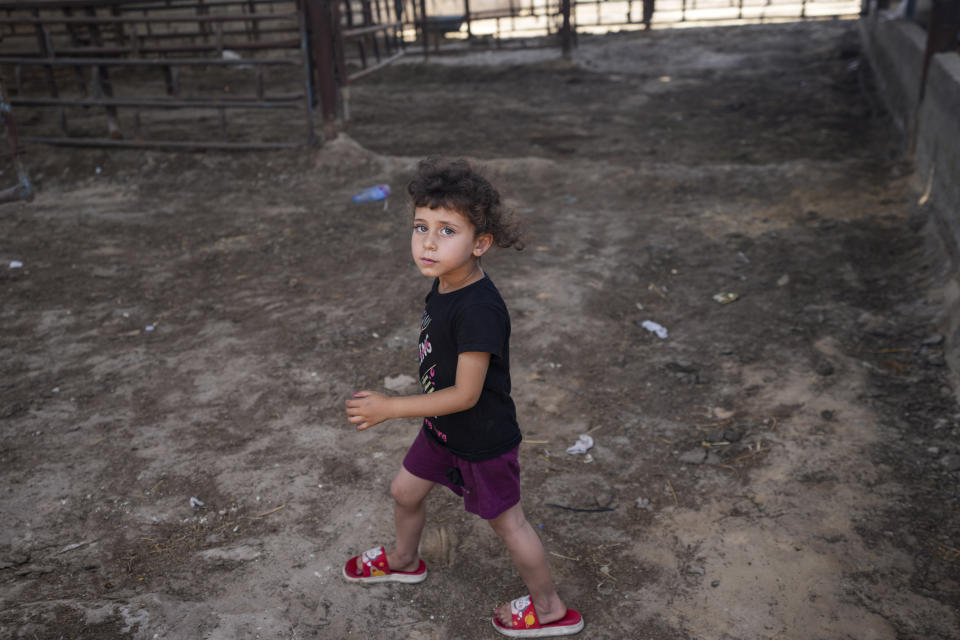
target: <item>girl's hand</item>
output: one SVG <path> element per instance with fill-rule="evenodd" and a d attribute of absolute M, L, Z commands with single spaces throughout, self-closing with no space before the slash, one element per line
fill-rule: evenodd
<path fill-rule="evenodd" d="M 353 399 L 346 400 L 346 411 L 349 422 L 357 425 L 357 430 L 361 431 L 376 425 L 392 417 L 389 413 L 390 398 L 379 393 L 370 391 L 360 391 L 353 394 Z"/>

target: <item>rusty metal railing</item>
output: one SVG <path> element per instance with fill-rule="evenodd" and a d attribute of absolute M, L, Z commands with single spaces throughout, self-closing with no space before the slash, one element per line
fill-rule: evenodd
<path fill-rule="evenodd" d="M 39 129 L 21 137 L 23 141 L 86 146 L 249 149 L 283 148 L 315 143 L 313 116 L 315 79 L 306 56 L 308 33 L 297 4 L 272 0 L 209 2 L 122 2 L 102 0 L 96 4 L 69 2 L 25 2 L 1 4 L 7 15 L 0 15 L 0 33 L 5 41 L 0 66 L 13 89 L 9 104 L 45 113 Z M 279 110 L 297 110 L 304 115 L 299 141 L 290 138 L 290 127 L 256 115 Z M 201 126 L 183 126 L 183 118 L 162 115 L 177 111 Z"/>
<path fill-rule="evenodd" d="M 353 71 L 348 75 L 351 81 L 356 80 L 377 70 L 393 62 L 404 54 L 404 43 L 402 34 L 405 18 L 404 3 L 391 0 L 363 0 L 357 3 L 346 0 L 343 3 L 342 37 L 345 47 L 354 47 L 360 70 Z M 350 50 L 344 49 L 345 58 L 350 55 Z"/>
<path fill-rule="evenodd" d="M 335 129 L 334 120 L 338 120 L 348 127 L 350 119 L 350 85 L 399 59 L 405 52 L 405 31 L 417 24 L 410 20 L 410 15 L 416 15 L 415 0 L 317 0 L 307 3 L 306 13 L 311 32 L 314 36 L 311 42 L 314 65 L 318 71 L 319 84 L 318 89 L 319 99 L 323 107 L 325 133 L 329 136 Z"/>
<path fill-rule="evenodd" d="M 416 29 L 416 0 L 80 0 L 0 2 L 0 74 L 11 88 L 10 103 L 42 117 L 31 119 L 23 141 L 87 146 L 246 149 L 280 148 L 316 144 L 315 111 L 321 113 L 326 137 L 336 135 L 336 121 L 349 122 L 349 85 L 402 57 L 405 35 Z M 302 127 L 290 127 L 290 118 L 271 115 L 293 110 L 302 113 Z"/>

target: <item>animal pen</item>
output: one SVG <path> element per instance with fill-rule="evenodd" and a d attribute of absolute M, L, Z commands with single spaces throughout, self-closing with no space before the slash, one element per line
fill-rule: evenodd
<path fill-rule="evenodd" d="M 429 0 L 275 0 L 32 0 L 0 3 L 1 68 L 8 91 L 8 105 L 19 118 L 23 142 L 122 147 L 261 149 L 317 144 L 321 122 L 324 136 L 333 135 L 336 121 L 349 121 L 349 84 L 409 53 L 429 55 L 441 41 L 502 45 L 510 36 L 547 35 L 541 44 L 568 48 L 577 29 L 638 25 L 643 22 L 633 0 Z M 794 18 L 855 13 L 857 5 L 847 0 L 668 0 L 656 8 L 663 21 L 768 18 L 791 12 Z"/>
<path fill-rule="evenodd" d="M 235 0 L 30 0 L 0 3 L 0 113 L 7 148 L 0 178 L 0 202 L 33 196 L 23 159 L 23 144 L 135 148 L 254 150 L 315 146 L 350 123 L 350 85 L 406 55 L 424 56 L 463 51 L 476 47 L 559 47 L 568 55 L 578 33 L 664 24 L 818 18 L 857 14 L 857 0 L 660 0 L 654 15 L 652 0 Z"/>

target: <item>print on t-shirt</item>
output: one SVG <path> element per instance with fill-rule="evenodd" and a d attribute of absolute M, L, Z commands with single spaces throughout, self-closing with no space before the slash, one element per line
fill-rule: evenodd
<path fill-rule="evenodd" d="M 436 365 L 432 365 L 424 374 L 421 378 L 421 383 L 424 393 L 432 393 L 437 390 L 433 379 L 436 377 Z"/>
<path fill-rule="evenodd" d="M 432 320 L 425 310 L 421 322 L 419 346 L 419 362 L 422 366 L 425 357 L 432 352 L 432 346 L 429 339 L 429 334 L 424 333 Z"/>
<path fill-rule="evenodd" d="M 426 332 L 426 330 L 432 320 L 426 311 L 424 311 L 421 322 L 419 346 L 419 361 L 422 366 L 426 357 L 432 353 L 432 347 L 429 336 Z M 435 379 L 437 374 L 437 365 L 433 364 L 421 376 L 421 385 L 424 392 L 428 394 L 436 391 Z M 429 418 L 425 418 L 424 424 L 438 436 L 443 442 L 447 442 L 447 435 L 438 430 L 434 424 Z"/>

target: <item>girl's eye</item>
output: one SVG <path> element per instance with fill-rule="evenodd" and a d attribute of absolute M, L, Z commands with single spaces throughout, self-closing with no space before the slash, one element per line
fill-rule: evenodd
<path fill-rule="evenodd" d="M 441 229 L 441 234 L 447 236 L 451 236 L 455 234 L 456 233 L 452 228 L 448 227 L 443 227 L 445 228 Z"/>
<path fill-rule="evenodd" d="M 415 224 L 413 228 L 416 232 L 423 233 L 426 231 L 426 225 L 420 224 Z"/>

